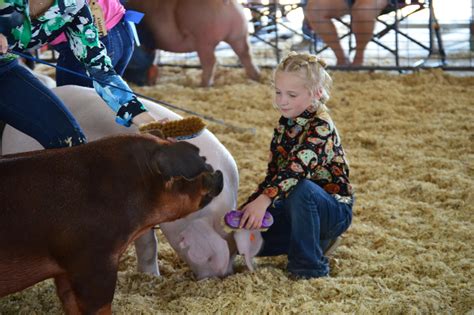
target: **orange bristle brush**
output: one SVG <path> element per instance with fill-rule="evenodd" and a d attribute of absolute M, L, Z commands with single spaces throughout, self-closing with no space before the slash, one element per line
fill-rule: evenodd
<path fill-rule="evenodd" d="M 141 133 L 149 133 L 157 136 L 164 139 L 170 138 L 174 138 L 178 140 L 184 140 L 193 138 L 199 135 L 205 128 L 205 124 L 200 117 L 193 116 L 191 117 L 183 118 L 183 119 L 161 122 L 156 121 L 142 125 L 138 128 Z"/>

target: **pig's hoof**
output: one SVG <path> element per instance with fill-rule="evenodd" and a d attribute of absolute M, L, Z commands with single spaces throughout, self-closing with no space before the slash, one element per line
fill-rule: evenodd
<path fill-rule="evenodd" d="M 137 268 L 138 272 L 145 273 L 156 276 L 160 276 L 160 273 L 158 268 L 155 264 L 155 266 L 152 265 L 148 266 L 140 266 L 140 264 Z"/>
<path fill-rule="evenodd" d="M 148 274 L 154 276 L 159 277 L 161 276 L 159 271 L 157 270 L 147 270 L 145 271 L 140 271 L 140 272 Z"/>

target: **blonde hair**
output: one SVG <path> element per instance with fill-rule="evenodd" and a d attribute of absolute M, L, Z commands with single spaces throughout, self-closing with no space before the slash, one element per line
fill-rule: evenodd
<path fill-rule="evenodd" d="M 289 72 L 296 73 L 302 77 L 306 82 L 306 87 L 314 97 L 313 91 L 317 90 L 321 90 L 321 96 L 318 103 L 313 105 L 317 106 L 317 110 L 323 109 L 327 110 L 325 105 L 330 97 L 330 90 L 332 83 L 332 79 L 325 69 L 326 65 L 325 61 L 317 56 L 306 53 L 299 53 L 292 51 L 279 63 L 274 72 L 273 77 L 274 82 L 277 72 Z"/>

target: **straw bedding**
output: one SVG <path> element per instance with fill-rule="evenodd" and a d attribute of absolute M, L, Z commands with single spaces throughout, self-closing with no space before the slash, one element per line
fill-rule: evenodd
<path fill-rule="evenodd" d="M 160 239 L 159 261 L 162 277 L 157 278 L 137 273 L 134 252 L 131 247 L 122 258 L 113 309 L 118 314 L 197 313 L 277 314 L 281 313 L 362 314 L 462 314 L 474 312 L 473 194 L 474 180 L 474 77 L 453 77 L 438 71 L 403 75 L 395 75 L 372 73 L 333 73 L 335 84 L 329 106 L 351 164 L 351 178 L 357 193 L 353 224 L 331 259 L 331 278 L 291 281 L 285 273 L 286 257 L 256 259 L 257 272 L 251 273 L 246 270 L 243 260 L 238 258 L 235 265 L 236 273 L 226 278 L 195 281 L 188 267 L 180 261 L 161 234 L 157 232 Z M 241 178 L 239 196 L 241 203 L 264 175 L 269 141 L 278 115 L 271 105 L 270 72 L 265 72 L 261 83 L 246 81 L 242 70 L 219 69 L 214 88 L 196 88 L 200 79 L 200 70 L 163 69 L 163 79 L 158 86 L 136 89 L 141 93 L 221 119 L 241 127 L 256 127 L 256 135 L 209 123 L 209 127 L 232 153 L 238 164 Z M 25 291 L 0 299 L 0 314 L 52 314 L 61 312 L 52 281 L 45 281 Z"/>

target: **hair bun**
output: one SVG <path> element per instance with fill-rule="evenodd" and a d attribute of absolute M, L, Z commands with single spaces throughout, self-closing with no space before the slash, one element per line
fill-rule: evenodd
<path fill-rule="evenodd" d="M 326 62 L 321 58 L 318 58 L 318 57 L 314 55 L 310 55 L 308 58 L 308 62 L 311 63 L 318 63 L 324 68 L 328 67 L 327 66 Z"/>

